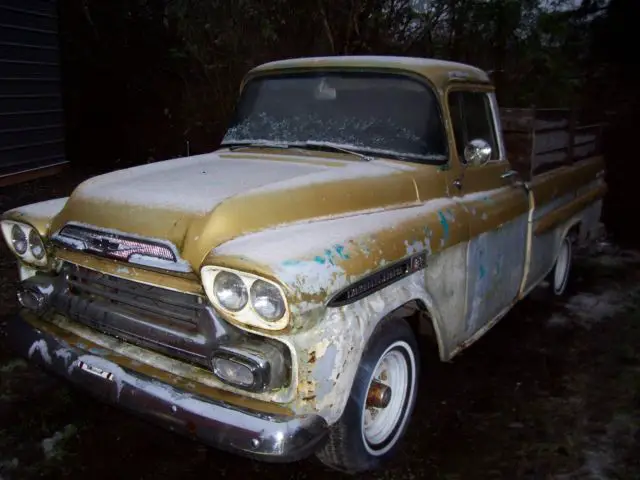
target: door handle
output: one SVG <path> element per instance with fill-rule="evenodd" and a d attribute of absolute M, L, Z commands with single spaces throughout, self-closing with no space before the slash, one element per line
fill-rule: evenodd
<path fill-rule="evenodd" d="M 453 182 L 453 186 L 455 186 L 459 191 L 462 187 L 462 183 L 460 179 L 455 179 Z"/>

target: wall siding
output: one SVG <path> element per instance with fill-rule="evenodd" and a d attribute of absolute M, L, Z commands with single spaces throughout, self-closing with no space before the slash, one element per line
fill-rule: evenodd
<path fill-rule="evenodd" d="M 57 7 L 55 0 L 0 0 L 0 178 L 35 169 L 42 169 L 65 163 L 63 111 L 61 92 Z"/>

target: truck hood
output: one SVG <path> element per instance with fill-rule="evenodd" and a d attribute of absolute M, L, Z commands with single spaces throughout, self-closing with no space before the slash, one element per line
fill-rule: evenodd
<path fill-rule="evenodd" d="M 52 234 L 70 222 L 171 242 L 187 262 L 196 270 L 211 249 L 235 237 L 292 222 L 347 215 L 359 211 L 412 203 L 417 199 L 412 167 L 388 161 L 337 160 L 331 157 L 301 153 L 296 155 L 287 153 L 279 155 L 260 153 L 219 151 L 214 153 L 165 161 L 118 171 L 95 177 L 79 185 L 51 226 Z"/>

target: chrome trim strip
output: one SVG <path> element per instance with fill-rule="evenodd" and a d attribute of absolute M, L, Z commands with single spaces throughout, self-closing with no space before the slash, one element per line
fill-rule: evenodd
<path fill-rule="evenodd" d="M 384 267 L 347 286 L 332 297 L 327 304 L 328 307 L 341 307 L 355 302 L 398 281 L 403 278 L 426 268 L 426 252 L 421 252 Z"/>

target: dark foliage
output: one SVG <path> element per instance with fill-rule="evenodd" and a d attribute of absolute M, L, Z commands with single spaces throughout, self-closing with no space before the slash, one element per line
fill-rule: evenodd
<path fill-rule="evenodd" d="M 502 106 L 578 107 L 590 118 L 610 121 L 606 147 L 611 189 L 606 207 L 606 217 L 615 233 L 622 234 L 623 219 L 633 214 L 629 182 L 639 168 L 633 158 L 633 114 L 638 108 L 638 55 L 629 52 L 640 5 L 630 0 L 357 0 L 332 1 L 256 0 L 70 0 L 60 2 L 65 103 L 68 129 L 67 151 L 72 163 L 109 169 L 215 149 L 225 131 L 243 75 L 253 66 L 270 60 L 299 56 L 343 54 L 393 54 L 445 58 L 474 64 L 492 72 Z"/>

